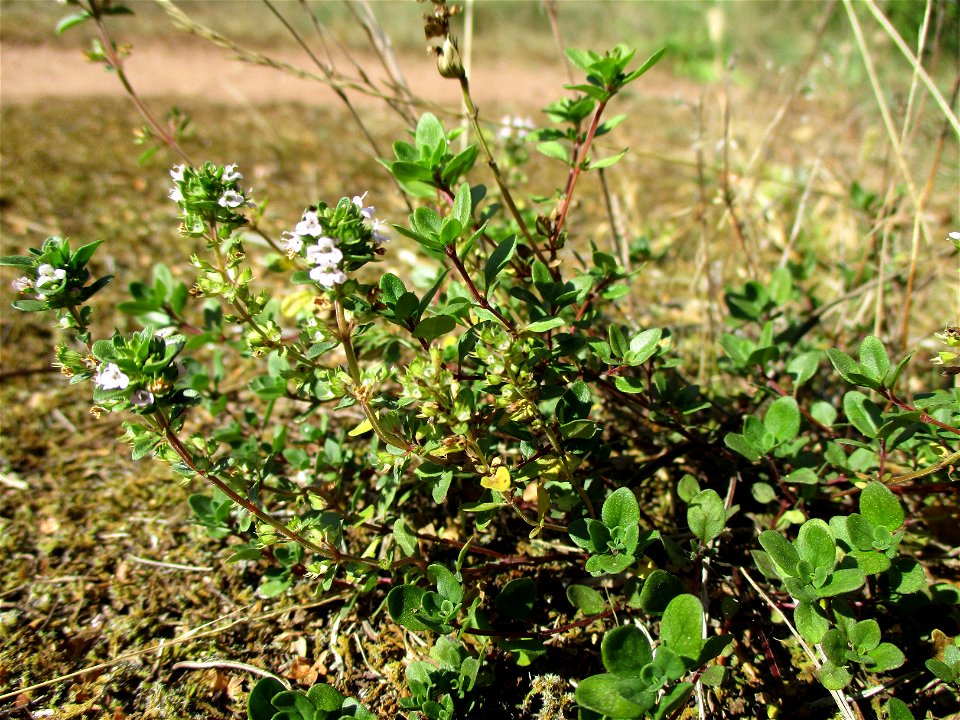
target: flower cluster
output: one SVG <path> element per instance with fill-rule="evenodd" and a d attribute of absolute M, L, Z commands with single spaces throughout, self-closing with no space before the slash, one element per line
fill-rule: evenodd
<path fill-rule="evenodd" d="M 502 140 L 506 141 L 514 139 L 517 141 L 523 141 L 530 132 L 536 128 L 531 118 L 525 117 L 504 115 L 501 120 L 500 127 L 498 131 L 498 137 Z"/>
<path fill-rule="evenodd" d="M 174 185 L 169 194 L 169 198 L 177 203 L 183 212 L 181 233 L 195 237 L 204 236 L 210 227 L 216 227 L 225 238 L 237 227 L 246 224 L 246 219 L 238 213 L 240 208 L 255 208 L 255 204 L 248 198 L 253 190 L 244 190 L 239 184 L 243 177 L 235 164 L 222 166 L 206 163 L 197 169 L 184 165 L 175 165 L 170 172 Z"/>
<path fill-rule="evenodd" d="M 116 334 L 111 340 L 98 341 L 93 344 L 92 351 L 97 363 L 93 378 L 95 388 L 94 400 L 106 410 L 116 411 L 128 408 L 141 412 L 151 412 L 158 407 L 190 404 L 189 393 L 176 389 L 175 383 L 186 374 L 186 367 L 176 359 L 186 343 L 183 335 L 165 336 L 149 327 L 127 338 Z"/>
<path fill-rule="evenodd" d="M 47 262 L 38 266 L 36 270 L 36 279 L 31 279 L 28 275 L 17 278 L 13 283 L 13 288 L 20 293 L 36 292 L 40 297 L 44 298 L 55 295 L 63 289 L 67 277 L 65 268 L 56 268 Z"/>
<path fill-rule="evenodd" d="M 326 290 L 347 282 L 346 270 L 353 270 L 374 259 L 379 253 L 379 246 L 388 239 L 385 233 L 386 222 L 373 218 L 375 207 L 364 205 L 367 192 L 350 198 L 343 198 L 333 209 L 322 203 L 306 209 L 293 231 L 283 232 L 283 248 L 289 257 L 302 256 L 311 267 L 308 273 L 308 278 Z"/>

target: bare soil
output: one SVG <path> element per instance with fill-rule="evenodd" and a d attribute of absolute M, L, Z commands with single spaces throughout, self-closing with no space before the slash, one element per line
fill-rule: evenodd
<path fill-rule="evenodd" d="M 143 97 L 169 97 L 200 98 L 214 103 L 259 105 L 293 101 L 315 106 L 338 101 L 333 89 L 316 81 L 237 60 L 227 50 L 185 43 L 174 46 L 159 44 L 137 46 L 125 62 L 125 70 Z M 0 48 L 0 101 L 4 104 L 33 102 L 47 97 L 74 98 L 124 95 L 115 76 L 98 64 L 82 61 L 75 49 L 48 46 L 8 44 Z M 496 60 L 478 59 L 471 83 L 476 103 L 501 107 L 540 108 L 555 98 L 558 87 L 569 81 L 561 64 L 519 66 L 505 55 Z M 413 95 L 434 103 L 459 104 L 459 89 L 456 82 L 439 83 L 433 57 L 426 53 L 399 57 L 401 68 Z M 679 81 L 655 70 L 644 82 L 641 93 L 666 100 L 674 97 L 695 98 L 699 91 L 694 83 Z M 321 74 L 302 53 L 270 53 L 270 58 Z M 375 57 L 355 57 L 361 67 L 372 70 L 374 80 L 382 85 L 386 74 Z M 360 106 L 381 106 L 379 98 L 354 92 L 349 95 Z M 342 72 L 355 78 L 344 62 Z"/>

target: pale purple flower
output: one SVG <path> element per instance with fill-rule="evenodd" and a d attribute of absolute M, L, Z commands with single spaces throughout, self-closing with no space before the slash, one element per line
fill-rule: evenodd
<path fill-rule="evenodd" d="M 227 208 L 235 208 L 240 206 L 246 204 L 244 197 L 241 193 L 233 190 L 227 190 L 220 198 L 218 202 L 220 206 Z"/>
<path fill-rule="evenodd" d="M 33 289 L 34 285 L 32 280 L 28 276 L 23 276 L 13 281 L 12 286 L 17 292 L 22 293 L 28 292 L 28 291 Z"/>
<path fill-rule="evenodd" d="M 364 207 L 363 203 L 368 193 L 365 191 L 362 195 L 354 196 L 352 199 L 353 204 L 360 208 L 361 215 L 365 218 L 368 219 L 372 218 L 375 210 L 374 206 L 370 206 Z"/>
<path fill-rule="evenodd" d="M 338 248 L 331 244 L 319 244 L 308 247 L 306 255 L 307 262 L 314 265 L 338 265 L 343 258 L 343 254 Z"/>
<path fill-rule="evenodd" d="M 296 226 L 294 232 L 299 235 L 304 236 L 311 236 L 316 237 L 322 234 L 322 227 L 315 211 L 309 211 L 303 214 L 302 220 Z"/>
<path fill-rule="evenodd" d="M 131 406 L 143 408 L 154 403 L 155 399 L 154 394 L 144 389 L 139 389 L 132 393 L 129 399 Z"/>
<path fill-rule="evenodd" d="M 285 252 L 291 255 L 297 254 L 303 249 L 303 236 L 288 231 L 284 231 L 282 234 L 284 241 L 282 246 Z"/>
<path fill-rule="evenodd" d="M 95 385 L 105 390 L 125 389 L 129 384 L 129 378 L 121 371 L 117 365 L 113 363 L 109 363 L 105 368 L 101 366 L 97 371 L 94 381 Z"/>
<path fill-rule="evenodd" d="M 328 289 L 345 282 L 347 278 L 344 272 L 335 266 L 322 265 L 314 268 L 310 271 L 310 278 L 320 285 Z"/>
<path fill-rule="evenodd" d="M 223 182 L 232 182 L 243 178 L 242 174 L 236 170 L 238 164 L 225 165 L 222 177 Z"/>
<path fill-rule="evenodd" d="M 373 234 L 373 238 L 376 244 L 382 244 L 390 240 L 390 237 L 385 232 L 388 226 L 384 220 L 380 219 L 374 219 L 371 227 Z"/>

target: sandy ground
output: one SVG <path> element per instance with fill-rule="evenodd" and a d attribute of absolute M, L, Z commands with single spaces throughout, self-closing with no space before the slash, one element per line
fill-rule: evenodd
<path fill-rule="evenodd" d="M 228 51 L 210 46 L 188 44 L 174 46 L 137 45 L 124 66 L 134 86 L 145 97 L 166 97 L 201 98 L 211 102 L 263 104 L 297 100 L 311 105 L 338 101 L 332 90 L 318 82 L 233 59 Z M 48 97 L 118 96 L 124 92 L 116 77 L 102 66 L 89 62 L 76 50 L 55 47 L 8 44 L 0 48 L 0 102 L 7 104 L 31 102 Z M 559 88 L 568 80 L 561 64 L 517 67 L 509 58 L 494 59 L 478 58 L 471 87 L 477 104 L 535 110 L 557 98 Z M 432 56 L 426 54 L 400 57 L 400 66 L 414 95 L 436 103 L 459 103 L 459 90 L 456 81 L 443 81 L 438 77 Z M 667 99 L 674 97 L 695 98 L 699 90 L 691 83 L 681 83 L 654 69 L 637 90 L 645 95 Z M 318 69 L 304 61 L 303 53 L 271 53 L 271 57 L 319 74 Z M 376 58 L 359 58 L 359 63 L 381 83 L 385 76 Z M 380 105 L 380 99 L 354 92 L 350 96 L 360 106 Z M 339 65 L 347 75 L 350 65 Z"/>

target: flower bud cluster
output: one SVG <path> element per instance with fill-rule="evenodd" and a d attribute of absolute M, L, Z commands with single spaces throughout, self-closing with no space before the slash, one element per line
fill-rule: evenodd
<path fill-rule="evenodd" d="M 413 359 L 400 379 L 404 392 L 404 396 L 417 403 L 419 416 L 427 419 L 432 423 L 446 424 L 452 428 L 468 421 L 473 416 L 475 408 L 474 396 L 469 387 L 463 386 L 455 377 L 452 371 L 443 364 L 441 350 L 433 348 L 429 358 L 417 357 Z"/>
<path fill-rule="evenodd" d="M 236 169 L 236 164 L 219 166 L 209 162 L 198 168 L 178 164 L 169 172 L 175 184 L 168 197 L 175 201 L 183 212 L 181 232 L 186 237 L 205 237 L 213 227 L 221 239 L 229 237 L 233 230 L 248 222 L 239 212 L 241 208 L 252 208 L 256 206 L 249 198 L 252 190 L 244 190 L 239 183 L 243 176 Z"/>
<path fill-rule="evenodd" d="M 536 393 L 537 383 L 533 370 L 540 355 L 533 344 L 534 340 L 530 338 L 515 339 L 501 326 L 490 323 L 481 328 L 478 337 L 478 341 L 473 351 L 484 371 L 487 383 L 498 388 L 494 394 L 497 405 L 506 409 L 511 413 L 513 421 L 527 420 L 535 414 L 535 408 L 531 406 L 530 397 Z"/>
<path fill-rule="evenodd" d="M 382 253 L 380 245 L 387 240 L 384 221 L 373 218 L 374 206 L 363 206 L 367 192 L 352 198 L 342 198 L 334 208 L 322 202 L 307 209 L 293 230 L 283 233 L 283 247 L 289 257 L 302 257 L 310 267 L 309 279 L 325 289 L 331 289 L 347 281 L 347 271 L 352 271 L 375 259 Z"/>

